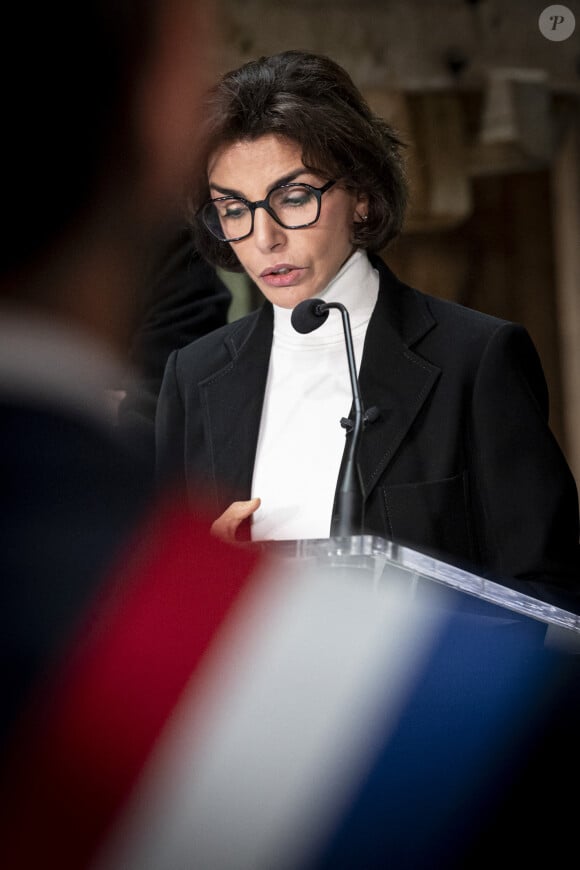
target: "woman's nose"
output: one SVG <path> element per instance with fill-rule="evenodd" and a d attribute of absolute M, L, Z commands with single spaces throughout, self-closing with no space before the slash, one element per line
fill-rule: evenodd
<path fill-rule="evenodd" d="M 263 252 L 270 251 L 277 247 L 283 246 L 286 240 L 286 230 L 278 224 L 264 208 L 257 208 L 254 214 L 254 227 L 253 234 L 256 246 Z"/>

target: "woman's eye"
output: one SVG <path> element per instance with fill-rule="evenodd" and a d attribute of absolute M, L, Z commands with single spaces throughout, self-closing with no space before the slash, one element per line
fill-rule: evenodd
<path fill-rule="evenodd" d="M 309 203 L 313 196 L 311 192 L 305 189 L 301 189 L 288 192 L 281 198 L 281 205 L 284 207 L 298 207 L 303 206 Z"/>
<path fill-rule="evenodd" d="M 234 220 L 243 217 L 247 211 L 247 207 L 241 203 L 224 203 L 219 210 L 220 217 Z"/>
<path fill-rule="evenodd" d="M 307 200 L 307 196 L 293 196 L 285 198 L 283 202 L 284 205 L 293 206 L 297 206 L 304 205 Z"/>

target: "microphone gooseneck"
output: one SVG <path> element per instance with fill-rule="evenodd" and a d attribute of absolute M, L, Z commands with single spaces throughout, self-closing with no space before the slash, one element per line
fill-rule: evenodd
<path fill-rule="evenodd" d="M 331 536 L 344 537 L 361 534 L 364 526 L 364 493 L 357 459 L 364 422 L 364 412 L 357 373 L 349 314 L 345 306 L 337 302 L 325 302 L 320 299 L 314 298 L 305 300 L 297 305 L 292 312 L 291 321 L 295 330 L 303 334 L 309 333 L 320 327 L 328 319 L 330 308 L 341 311 L 353 400 L 354 419 L 348 433 L 349 440 L 337 483 L 336 496 L 331 526 Z"/>

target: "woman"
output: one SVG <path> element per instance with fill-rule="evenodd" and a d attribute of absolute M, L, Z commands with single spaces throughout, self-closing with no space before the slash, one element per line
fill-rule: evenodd
<path fill-rule="evenodd" d="M 365 501 L 365 530 L 503 577 L 548 581 L 572 588 L 580 575 L 578 500 L 573 478 L 547 424 L 548 400 L 541 364 L 524 328 L 429 296 L 402 284 L 377 255 L 400 231 L 407 200 L 400 141 L 386 123 L 373 114 L 345 71 L 327 57 L 293 51 L 252 62 L 222 77 L 208 99 L 203 166 L 192 199 L 196 248 L 217 266 L 245 271 L 266 297 L 262 308 L 173 354 L 168 362 L 156 417 L 160 473 L 172 470 L 196 497 L 204 486 L 212 500 L 218 534 L 232 538 L 248 525 L 251 539 L 327 538 L 346 435 L 340 423 L 352 404 L 341 319 L 334 314 L 315 332 L 301 336 L 291 326 L 292 309 L 310 296 L 343 303 L 350 313 L 363 405 L 378 408 L 378 418 L 364 430 L 359 456 Z"/>

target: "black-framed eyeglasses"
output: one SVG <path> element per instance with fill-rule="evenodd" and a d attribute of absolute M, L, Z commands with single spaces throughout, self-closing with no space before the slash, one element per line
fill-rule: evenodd
<path fill-rule="evenodd" d="M 300 182 L 293 182 L 281 185 L 272 189 L 266 198 L 260 201 L 251 202 L 241 197 L 227 196 L 218 197 L 207 202 L 198 213 L 206 228 L 220 241 L 230 242 L 242 240 L 252 234 L 254 227 L 254 215 L 257 208 L 262 208 L 281 226 L 287 229 L 299 229 L 311 226 L 317 222 L 320 215 L 322 195 L 334 185 L 337 180 L 331 180 L 319 188 Z"/>

